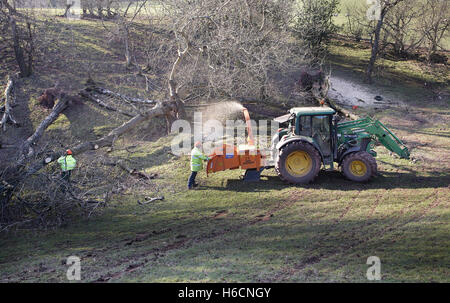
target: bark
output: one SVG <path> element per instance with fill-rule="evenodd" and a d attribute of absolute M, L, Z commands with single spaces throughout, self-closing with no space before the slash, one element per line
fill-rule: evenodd
<path fill-rule="evenodd" d="M 35 131 L 28 139 L 24 141 L 20 149 L 21 155 L 19 156 L 18 165 L 24 164 L 24 161 L 31 157 L 35 154 L 34 149 L 31 147 L 38 142 L 47 128 L 55 121 L 56 121 L 59 116 L 69 105 L 70 97 L 64 94 L 61 94 L 59 99 L 60 99 L 58 103 L 53 107 L 52 111 L 40 124 Z"/>
<path fill-rule="evenodd" d="M 20 43 L 19 35 L 17 31 L 17 25 L 15 20 L 13 16 L 10 16 L 10 26 L 13 43 L 13 47 L 17 64 L 18 64 L 20 71 L 20 77 L 27 77 L 31 74 L 25 62 L 24 53 L 23 49 Z"/>
<path fill-rule="evenodd" d="M 63 13 L 62 17 L 67 17 L 68 15 L 68 13 L 70 9 L 74 4 L 74 2 L 66 4 L 66 6 L 64 14 Z"/>
<path fill-rule="evenodd" d="M 383 0 L 383 6 L 381 12 L 380 18 L 377 23 L 374 34 L 374 40 L 372 44 L 371 56 L 369 62 L 366 72 L 366 79 L 365 79 L 367 83 L 372 83 L 372 75 L 375 63 L 379 50 L 379 46 L 381 31 L 387 13 L 394 7 L 398 4 L 404 0 Z"/>
<path fill-rule="evenodd" d="M 126 66 L 128 68 L 132 66 L 130 49 L 129 40 L 129 30 L 127 25 L 125 25 L 123 29 L 124 33 L 125 50 Z"/>
<path fill-rule="evenodd" d="M 115 108 L 105 103 L 91 94 L 85 91 L 81 91 L 80 94 L 83 97 L 106 109 L 108 110 L 117 112 L 129 117 L 134 117 L 134 115 L 125 111 Z"/>
<path fill-rule="evenodd" d="M 176 103 L 177 109 L 176 116 L 180 119 L 185 119 L 186 115 L 185 106 L 184 108 L 184 103 L 181 99 L 178 94 L 178 85 L 175 80 L 176 70 L 179 64 L 181 63 L 185 56 L 189 51 L 191 46 L 189 41 L 185 33 L 182 30 L 180 34 L 181 34 L 185 41 L 186 45 L 185 49 L 182 51 L 178 48 L 178 55 L 172 67 L 171 71 L 169 75 L 168 87 L 171 100 Z M 167 116 L 166 119 L 168 132 L 170 132 L 170 126 L 172 122 L 170 116 Z"/>
<path fill-rule="evenodd" d="M 372 83 L 372 75 L 375 62 L 378 54 L 380 37 L 381 31 L 383 25 L 383 21 L 385 16 L 385 9 L 383 9 L 381 13 L 380 19 L 378 20 L 375 31 L 374 36 L 374 40 L 372 46 L 371 55 L 368 66 L 366 72 L 366 82 L 368 83 Z"/>
<path fill-rule="evenodd" d="M 11 76 L 8 76 L 7 86 L 6 87 L 4 93 L 5 98 L 4 113 L 2 118 L 0 122 L 0 127 L 2 127 L 4 132 L 5 130 L 6 132 L 6 125 L 9 121 L 10 122 L 14 124 L 18 124 L 13 117 L 11 112 L 14 101 L 14 97 L 12 96 L 12 92 L 14 88 L 14 82 Z"/>
<path fill-rule="evenodd" d="M 100 94 L 108 96 L 120 98 L 121 99 L 128 103 L 135 103 L 145 105 L 154 105 L 158 102 L 154 100 L 144 99 L 135 98 L 127 96 L 111 91 L 110 90 L 93 85 L 85 90 L 88 91 L 88 92 L 92 90 Z"/>

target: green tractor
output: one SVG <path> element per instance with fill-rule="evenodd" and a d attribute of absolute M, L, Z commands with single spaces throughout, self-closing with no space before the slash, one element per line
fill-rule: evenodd
<path fill-rule="evenodd" d="M 336 162 L 344 174 L 351 181 L 366 182 L 377 173 L 376 153 L 373 149 L 376 142 L 380 143 L 392 152 L 396 153 L 402 158 L 409 159 L 409 152 L 406 146 L 384 125 L 379 120 L 374 120 L 369 117 L 349 122 L 338 122 L 339 118 L 334 109 L 326 107 L 306 107 L 304 108 L 292 108 L 287 115 L 276 118 L 275 121 L 286 127 L 279 130 L 272 140 L 272 159 L 277 173 L 282 180 L 295 184 L 304 184 L 313 181 L 317 176 L 322 165 L 327 170 L 333 170 Z"/>

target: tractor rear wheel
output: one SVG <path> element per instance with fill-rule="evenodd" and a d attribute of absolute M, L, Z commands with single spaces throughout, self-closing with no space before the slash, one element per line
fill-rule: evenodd
<path fill-rule="evenodd" d="M 318 151 L 310 144 L 305 142 L 297 141 L 288 144 L 281 148 L 275 166 L 276 171 L 279 177 L 284 181 L 295 184 L 305 184 L 311 182 L 318 175 L 321 165 L 321 158 Z"/>
<path fill-rule="evenodd" d="M 347 155 L 342 162 L 341 166 L 344 176 L 353 181 L 360 182 L 365 182 L 369 180 L 373 176 L 377 175 L 377 164 L 375 159 L 372 155 L 365 151 L 360 151 Z"/>

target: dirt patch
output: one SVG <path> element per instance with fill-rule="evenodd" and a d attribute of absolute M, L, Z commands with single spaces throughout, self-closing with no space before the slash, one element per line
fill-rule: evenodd
<path fill-rule="evenodd" d="M 217 219 L 225 217 L 228 215 L 228 211 L 226 210 L 221 210 L 217 211 L 215 215 L 212 217 L 215 219 Z"/>
<path fill-rule="evenodd" d="M 262 221 L 266 221 L 273 217 L 275 213 L 291 206 L 297 201 L 299 196 L 304 196 L 306 189 L 303 190 L 297 191 L 290 195 L 290 198 L 285 201 L 278 203 L 278 205 L 270 210 L 266 214 L 256 216 L 255 218 L 231 228 L 226 228 L 218 232 L 212 232 L 196 238 L 189 238 L 183 235 L 180 240 L 179 236 L 176 237 L 177 240 L 161 248 L 155 248 L 151 250 L 143 255 L 137 256 L 133 259 L 145 258 L 143 262 L 135 266 L 130 265 L 124 270 L 119 272 L 106 274 L 102 276 L 93 282 L 106 282 L 120 277 L 127 273 L 131 272 L 146 265 L 149 262 L 158 258 L 160 254 L 171 250 L 175 250 L 184 247 L 190 242 L 189 245 L 219 237 L 234 231 L 244 228 L 244 227 L 253 225 Z M 217 212 L 213 219 L 215 219 L 226 216 L 229 213 L 225 210 Z M 155 254 L 154 259 L 147 259 L 151 254 Z M 141 237 L 147 238 L 152 235 L 142 234 Z M 129 258 L 122 263 L 129 262 L 131 258 Z"/>
<path fill-rule="evenodd" d="M 380 89 L 375 88 L 372 86 L 361 84 L 355 82 L 338 76 L 331 76 L 330 83 L 329 97 L 335 101 L 338 104 L 349 106 L 370 107 L 375 107 L 398 106 L 403 105 L 403 102 L 395 99 L 396 98 Z"/>

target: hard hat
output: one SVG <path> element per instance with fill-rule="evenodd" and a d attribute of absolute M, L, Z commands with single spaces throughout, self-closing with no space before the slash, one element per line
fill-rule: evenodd
<path fill-rule="evenodd" d="M 202 144 L 200 141 L 196 141 L 194 145 L 195 147 L 199 147 L 203 145 Z"/>
<path fill-rule="evenodd" d="M 72 155 L 72 151 L 69 149 L 67 149 L 66 152 L 67 155 Z"/>

